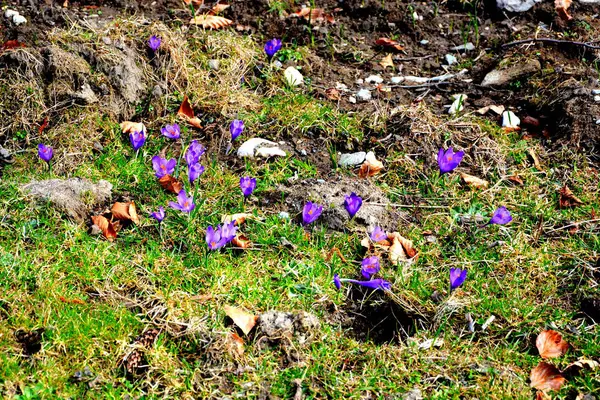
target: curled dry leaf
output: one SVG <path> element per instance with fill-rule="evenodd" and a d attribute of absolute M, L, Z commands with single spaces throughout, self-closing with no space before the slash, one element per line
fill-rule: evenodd
<path fill-rule="evenodd" d="M 291 14 L 291 16 L 301 17 L 310 22 L 324 22 L 335 23 L 334 17 L 330 14 L 326 13 L 323 9 L 319 8 L 313 8 L 305 7 L 295 13 Z"/>
<path fill-rule="evenodd" d="M 412 241 L 403 237 L 397 231 L 392 233 L 388 234 L 388 240 L 391 240 L 391 245 L 389 249 L 391 261 L 395 263 L 402 260 L 411 259 L 416 259 L 418 253 L 414 247 Z"/>
<path fill-rule="evenodd" d="M 184 95 L 184 98 L 180 107 L 177 114 L 184 119 L 193 126 L 198 128 L 202 128 L 201 122 L 199 118 L 195 116 L 194 112 L 189 102 L 187 95 Z"/>
<path fill-rule="evenodd" d="M 125 121 L 120 123 L 120 126 L 122 130 L 122 133 L 143 132 L 146 133 L 146 128 L 144 124 L 140 122 L 137 122 Z"/>
<path fill-rule="evenodd" d="M 111 209 L 111 214 L 112 212 L 113 217 L 119 220 L 125 220 L 134 222 L 135 224 L 139 224 L 139 218 L 136 209 L 135 202 L 115 202 Z"/>
<path fill-rule="evenodd" d="M 597 361 L 589 359 L 580 359 L 570 364 L 565 368 L 563 372 L 568 376 L 572 376 L 576 375 L 581 371 L 585 369 L 590 370 L 594 370 L 600 367 L 600 363 Z"/>
<path fill-rule="evenodd" d="M 108 241 L 112 242 L 117 237 L 117 233 L 114 224 L 102 215 L 91 216 L 92 223 L 98 227 L 102 231 L 103 235 Z"/>
<path fill-rule="evenodd" d="M 555 9 L 562 20 L 568 21 L 572 19 L 573 18 L 567 11 L 571 4 L 572 0 L 555 0 L 554 5 L 555 3 Z"/>
<path fill-rule="evenodd" d="M 377 45 L 385 47 L 390 47 L 400 51 L 404 50 L 404 47 L 397 42 L 397 41 L 387 38 L 380 38 L 375 41 Z"/>
<path fill-rule="evenodd" d="M 487 181 L 471 175 L 464 173 L 461 172 L 460 175 L 464 182 L 468 185 L 479 189 L 483 189 L 487 188 L 489 184 Z"/>
<path fill-rule="evenodd" d="M 524 185 L 524 182 L 522 178 L 518 175 L 513 175 L 508 177 L 508 180 L 515 184 L 520 186 Z"/>
<path fill-rule="evenodd" d="M 485 114 L 490 111 L 490 110 L 494 112 L 495 114 L 500 115 L 505 111 L 505 107 L 501 105 L 500 106 L 494 105 L 490 105 L 481 108 L 476 111 L 478 113 L 482 115 Z"/>
<path fill-rule="evenodd" d="M 563 340 L 561 334 L 553 330 L 543 330 L 538 336 L 536 340 L 536 346 L 542 358 L 553 358 L 562 356 L 568 349 L 569 346 L 567 342 Z"/>
<path fill-rule="evenodd" d="M 219 14 L 231 6 L 228 4 L 218 3 L 214 5 L 211 10 L 210 13 L 214 15 L 215 14 Z"/>
<path fill-rule="evenodd" d="M 542 171 L 543 170 L 538 156 L 537 155 L 537 154 L 533 148 L 529 148 L 528 151 L 528 152 L 532 159 L 534 163 L 534 166 L 540 171 Z"/>
<path fill-rule="evenodd" d="M 7 40 L 0 48 L 0 52 L 4 51 L 5 50 L 9 50 L 21 47 L 26 47 L 25 44 L 22 43 L 17 40 Z"/>
<path fill-rule="evenodd" d="M 246 220 L 255 217 L 251 214 L 247 213 L 236 213 L 238 214 L 228 215 L 223 215 L 221 219 L 222 224 L 223 223 L 228 223 L 232 221 L 235 221 L 235 225 L 239 226 L 245 222 Z"/>
<path fill-rule="evenodd" d="M 339 90 L 335 88 L 327 88 L 325 92 L 325 96 L 330 100 L 338 101 L 341 98 Z"/>
<path fill-rule="evenodd" d="M 394 64 L 392 58 L 392 54 L 390 53 L 382 59 L 379 63 L 384 69 L 388 67 L 390 67 L 394 68 Z"/>
<path fill-rule="evenodd" d="M 391 246 L 389 248 L 389 253 L 388 253 L 390 261 L 394 264 L 396 264 L 403 261 L 406 261 L 408 258 L 400 241 L 393 238 Z"/>
<path fill-rule="evenodd" d="M 238 356 L 243 356 L 245 348 L 244 347 L 244 341 L 236 332 L 232 332 L 228 335 L 226 343 L 228 347 L 229 353 Z"/>
<path fill-rule="evenodd" d="M 242 249 L 246 249 L 252 247 L 252 243 L 244 234 L 240 233 L 239 233 L 233 238 L 232 243 L 234 246 Z"/>
<path fill-rule="evenodd" d="M 190 24 L 197 25 L 201 25 L 203 28 L 208 29 L 206 28 L 218 29 L 226 27 L 232 24 L 233 21 L 223 17 L 214 15 L 205 14 L 196 16 L 190 20 Z"/>
<path fill-rule="evenodd" d="M 361 166 L 358 173 L 359 177 L 364 178 L 368 177 L 373 176 L 381 171 L 384 167 L 382 162 L 377 160 L 373 152 L 367 152 L 366 158 L 364 162 Z"/>
<path fill-rule="evenodd" d="M 233 320 L 233 321 L 244 333 L 246 336 L 253 329 L 257 322 L 258 316 L 251 314 L 236 307 L 226 305 L 224 308 L 225 314 Z"/>
<path fill-rule="evenodd" d="M 559 191 L 560 196 L 559 199 L 559 207 L 564 208 L 575 207 L 584 204 L 579 198 L 575 196 L 571 190 L 565 185 Z"/>
<path fill-rule="evenodd" d="M 564 384 L 566 380 L 557 368 L 550 364 L 541 361 L 531 372 L 530 379 L 531 381 L 530 386 L 541 391 L 554 390 L 559 390 Z"/>
<path fill-rule="evenodd" d="M 536 400 L 552 400 L 552 397 L 546 393 L 541 391 L 537 391 L 536 396 Z"/>
<path fill-rule="evenodd" d="M 159 182 L 162 187 L 169 192 L 177 194 L 183 189 L 183 185 L 182 182 L 175 178 L 170 175 L 165 175 L 159 179 Z"/>

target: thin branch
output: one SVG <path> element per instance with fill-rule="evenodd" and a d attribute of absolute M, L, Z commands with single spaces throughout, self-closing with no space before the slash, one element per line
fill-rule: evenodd
<path fill-rule="evenodd" d="M 600 222 L 600 219 L 590 219 L 592 220 L 587 220 L 573 223 L 563 226 L 559 228 L 553 229 L 545 232 L 543 233 L 547 234 L 572 227 L 587 223 Z"/>
<path fill-rule="evenodd" d="M 537 42 L 548 43 L 561 44 L 565 44 L 577 46 L 580 46 L 591 49 L 600 50 L 600 46 L 595 46 L 589 43 L 564 40 L 555 39 L 549 38 L 532 38 L 530 39 L 520 40 L 506 43 L 501 46 L 503 48 L 509 47 L 517 45 Z"/>

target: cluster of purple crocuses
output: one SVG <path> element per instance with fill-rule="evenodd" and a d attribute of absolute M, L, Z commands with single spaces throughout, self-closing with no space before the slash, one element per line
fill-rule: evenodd
<path fill-rule="evenodd" d="M 235 221 L 231 221 L 222 225 L 218 225 L 216 229 L 211 226 L 208 226 L 206 232 L 206 242 L 209 250 L 216 250 L 221 248 L 225 246 L 235 238 L 237 230 L 237 228 L 235 225 Z"/>

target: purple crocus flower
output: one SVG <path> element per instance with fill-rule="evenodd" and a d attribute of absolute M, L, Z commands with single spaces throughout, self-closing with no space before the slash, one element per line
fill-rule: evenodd
<path fill-rule="evenodd" d="M 222 236 L 222 231 L 219 225 L 216 230 L 212 226 L 208 226 L 206 232 L 206 242 L 208 246 L 209 250 L 215 250 L 220 248 L 224 246 L 226 242 Z"/>
<path fill-rule="evenodd" d="M 40 143 L 39 145 L 38 143 L 38 154 L 40 158 L 41 159 L 46 162 L 49 163 L 50 161 L 53 157 L 53 151 L 52 147 L 44 145 L 45 144 Z"/>
<path fill-rule="evenodd" d="M 236 140 L 236 138 L 240 136 L 244 129 L 244 123 L 242 120 L 238 120 L 236 119 L 231 122 L 230 126 L 230 130 L 232 141 Z"/>
<path fill-rule="evenodd" d="M 303 225 L 307 225 L 317 220 L 321 214 L 324 207 L 319 205 L 308 201 L 305 205 L 303 209 L 303 215 L 302 213 L 303 221 Z"/>
<path fill-rule="evenodd" d="M 148 41 L 148 45 L 153 52 L 156 52 L 160 46 L 162 41 L 161 40 L 160 38 L 154 35 L 150 37 Z"/>
<path fill-rule="evenodd" d="M 264 50 L 269 59 L 271 59 L 282 47 L 282 43 L 280 39 L 278 39 L 274 38 L 266 42 L 265 47 L 264 45 Z"/>
<path fill-rule="evenodd" d="M 195 208 L 195 204 L 193 202 L 193 196 L 188 197 L 184 189 L 182 189 L 179 193 L 177 197 L 177 203 L 173 202 L 169 202 L 169 206 L 174 209 L 179 210 L 183 212 L 189 213 Z"/>
<path fill-rule="evenodd" d="M 379 242 L 385 240 L 387 240 L 387 234 L 378 226 L 376 226 L 373 231 L 370 235 L 371 240 L 375 242 Z"/>
<path fill-rule="evenodd" d="M 237 232 L 237 228 L 235 225 L 235 221 L 231 221 L 231 222 L 223 224 L 222 229 L 220 226 L 219 228 L 221 232 L 221 236 L 224 241 L 225 241 L 225 244 L 230 242 L 231 241 L 235 238 Z"/>
<path fill-rule="evenodd" d="M 512 217 L 510 213 L 505 206 L 502 206 L 495 210 L 495 211 L 492 217 L 488 223 L 489 224 L 496 224 L 503 225 L 508 223 L 512 221 Z"/>
<path fill-rule="evenodd" d="M 246 197 L 250 196 L 256 187 L 256 180 L 255 178 L 247 177 L 244 177 L 240 178 L 240 187 L 244 196 Z"/>
<path fill-rule="evenodd" d="M 152 163 L 154 171 L 155 169 L 155 174 L 157 178 L 161 178 L 166 175 L 171 175 L 174 171 L 176 164 L 176 160 L 174 159 L 167 160 L 157 155 L 152 158 Z"/>
<path fill-rule="evenodd" d="M 357 194 L 353 192 L 349 195 L 345 196 L 344 206 L 349 214 L 351 219 L 353 218 L 358 211 L 362 205 L 362 198 L 357 195 L 355 195 Z"/>
<path fill-rule="evenodd" d="M 181 131 L 179 125 L 175 123 L 171 125 L 167 124 L 165 127 L 161 128 L 161 131 L 162 135 L 168 138 L 173 139 L 177 139 L 180 137 Z"/>
<path fill-rule="evenodd" d="M 196 140 L 193 140 L 188 147 L 185 155 L 185 159 L 188 166 L 198 163 L 200 158 L 205 152 L 205 147 Z"/>
<path fill-rule="evenodd" d="M 441 175 L 445 173 L 450 172 L 456 168 L 460 163 L 464 156 L 464 151 L 454 152 L 451 146 L 448 150 L 444 151 L 444 149 L 440 148 L 437 159 Z"/>
<path fill-rule="evenodd" d="M 450 291 L 452 291 L 459 287 L 463 284 L 466 279 L 467 275 L 467 269 L 463 270 L 456 268 L 450 268 Z"/>
<path fill-rule="evenodd" d="M 380 278 L 366 281 L 362 281 L 351 279 L 342 279 L 335 273 L 333 282 L 337 289 L 340 289 L 342 285 L 342 282 L 354 283 L 374 290 L 391 290 L 391 283 L 385 280 Z"/>
<path fill-rule="evenodd" d="M 130 133 L 129 138 L 130 136 L 130 141 L 133 148 L 136 151 L 144 145 L 146 138 L 144 131 L 139 132 L 135 131 Z"/>
<path fill-rule="evenodd" d="M 199 177 L 204 173 L 205 169 L 201 164 L 197 163 L 196 164 L 188 165 L 188 178 L 190 183 L 192 183 Z"/>
<path fill-rule="evenodd" d="M 361 264 L 361 273 L 366 279 L 370 279 L 372 275 L 375 275 L 380 269 L 380 264 L 378 256 L 372 256 L 364 259 Z"/>
<path fill-rule="evenodd" d="M 163 207 L 161 206 L 160 206 L 157 212 L 154 212 L 150 213 L 150 216 L 157 220 L 159 223 L 162 222 L 165 217 L 165 211 Z"/>

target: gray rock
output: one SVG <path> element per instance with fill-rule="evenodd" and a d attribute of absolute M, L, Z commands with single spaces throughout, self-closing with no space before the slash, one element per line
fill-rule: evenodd
<path fill-rule="evenodd" d="M 152 92 L 152 96 L 155 98 L 159 98 L 164 95 L 163 88 L 158 84 L 157 84 L 153 87 Z"/>
<path fill-rule="evenodd" d="M 374 84 L 378 84 L 383 82 L 383 78 L 379 75 L 371 75 L 364 80 L 368 83 Z"/>
<path fill-rule="evenodd" d="M 14 161 L 13 157 L 12 156 L 8 150 L 1 146 L 0 147 L 0 163 L 13 163 Z"/>
<path fill-rule="evenodd" d="M 422 392 L 417 388 L 416 388 L 406 393 L 402 396 L 402 400 L 421 400 L 423 399 Z"/>
<path fill-rule="evenodd" d="M 74 93 L 73 97 L 77 100 L 85 105 L 90 104 L 97 103 L 98 99 L 96 95 L 90 86 L 89 83 L 85 82 L 80 89 L 80 90 Z"/>
<path fill-rule="evenodd" d="M 481 84 L 483 87 L 494 86 L 499 86 L 504 85 L 527 75 L 537 72 L 541 69 L 541 65 L 539 61 L 534 59 L 530 59 L 522 63 L 516 63 L 504 69 L 497 69 L 490 72 L 485 76 Z"/>
<path fill-rule="evenodd" d="M 290 219 L 290 216 L 288 212 L 285 212 L 283 211 L 279 213 L 278 216 L 281 219 Z"/>
<path fill-rule="evenodd" d="M 393 84 L 397 84 L 401 83 L 404 79 L 405 78 L 400 76 L 396 76 L 391 78 L 391 83 Z"/>
<path fill-rule="evenodd" d="M 362 164 L 366 157 L 366 152 L 358 152 L 352 153 L 341 154 L 337 164 L 342 167 L 349 167 Z"/>
<path fill-rule="evenodd" d="M 505 10 L 511 12 L 522 12 L 527 11 L 533 7 L 537 3 L 541 2 L 543 0 L 496 0 L 497 6 L 500 9 Z"/>
<path fill-rule="evenodd" d="M 349 96 L 348 99 L 349 102 L 353 104 L 355 104 L 357 101 L 356 97 L 352 96 Z"/>
<path fill-rule="evenodd" d="M 215 59 L 212 59 L 208 61 L 208 65 L 210 69 L 217 71 L 219 70 L 220 66 L 220 61 Z"/>
<path fill-rule="evenodd" d="M 360 89 L 356 94 L 356 96 L 357 100 L 362 101 L 368 101 L 372 99 L 372 97 L 371 92 L 367 89 Z"/>
<path fill-rule="evenodd" d="M 275 60 L 272 64 L 275 69 L 280 69 L 284 66 L 283 65 L 279 60 Z"/>
<path fill-rule="evenodd" d="M 470 42 L 467 43 L 462 45 L 456 46 L 451 48 L 451 50 L 456 51 L 471 51 L 475 49 L 475 46 Z"/>
<path fill-rule="evenodd" d="M 270 339 L 277 339 L 283 337 L 287 337 L 294 336 L 301 343 L 305 343 L 308 339 L 314 335 L 314 331 L 320 327 L 320 322 L 316 316 L 312 314 L 303 311 L 295 313 L 289 312 L 283 312 L 274 310 L 263 313 L 259 316 L 258 325 L 261 332 Z"/>
<path fill-rule="evenodd" d="M 138 102 L 145 89 L 142 70 L 136 65 L 134 52 L 129 49 L 121 54 L 118 60 L 113 66 L 107 65 L 103 66 L 104 71 L 108 76 L 113 87 L 118 90 L 121 95 L 127 102 L 132 103 Z"/>
<path fill-rule="evenodd" d="M 38 201 L 49 202 L 56 208 L 75 220 L 81 222 L 85 220 L 89 214 L 91 207 L 104 204 L 110 200 L 112 195 L 112 184 L 105 180 L 101 180 L 96 184 L 84 179 L 78 178 L 71 178 L 67 179 L 53 179 L 41 181 L 33 181 L 22 186 L 21 189 L 32 196 Z"/>

